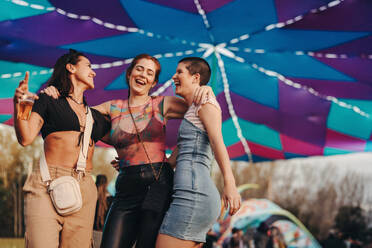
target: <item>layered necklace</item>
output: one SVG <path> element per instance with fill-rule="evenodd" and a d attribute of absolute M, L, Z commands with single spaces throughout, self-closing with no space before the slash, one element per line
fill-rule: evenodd
<path fill-rule="evenodd" d="M 80 105 L 84 104 L 84 100 L 81 102 L 77 101 L 75 98 L 70 95 L 68 95 L 68 99 L 69 98 L 77 104 Z"/>

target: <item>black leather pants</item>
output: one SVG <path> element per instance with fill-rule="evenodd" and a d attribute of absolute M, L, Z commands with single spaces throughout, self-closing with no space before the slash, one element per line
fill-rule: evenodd
<path fill-rule="evenodd" d="M 150 165 L 142 165 L 130 167 L 126 167 L 121 169 L 116 182 L 116 192 L 115 197 L 108 214 L 103 231 L 103 235 L 102 239 L 101 248 L 132 248 L 135 242 L 137 248 L 154 248 L 159 229 L 170 202 L 171 194 L 168 197 L 166 206 L 163 211 L 159 213 L 149 210 L 145 210 L 141 207 L 149 187 L 155 180 L 153 171 Z M 158 182 L 169 185 L 172 189 L 173 179 L 173 171 L 167 163 L 164 163 Z M 153 164 L 158 174 L 161 163 Z"/>

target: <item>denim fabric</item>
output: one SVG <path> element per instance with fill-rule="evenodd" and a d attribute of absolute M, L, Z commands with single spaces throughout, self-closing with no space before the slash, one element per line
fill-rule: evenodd
<path fill-rule="evenodd" d="M 205 242 L 206 234 L 218 217 L 221 206 L 220 196 L 210 175 L 213 156 L 207 133 L 192 124 L 189 120 L 184 119 L 181 124 L 179 131 L 178 142 L 179 153 L 177 159 L 177 164 L 175 173 L 172 200 L 170 207 L 166 214 L 159 232 L 165 234 L 184 240 L 191 240 L 197 242 Z"/>

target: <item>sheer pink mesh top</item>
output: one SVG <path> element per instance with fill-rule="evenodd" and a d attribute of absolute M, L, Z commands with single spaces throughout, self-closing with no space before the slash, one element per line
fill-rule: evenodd
<path fill-rule="evenodd" d="M 119 166 L 130 166 L 150 163 L 147 157 L 143 147 L 137 136 L 135 127 L 128 108 L 128 100 L 113 100 L 111 103 L 110 113 L 112 126 L 111 127 L 110 138 L 111 142 L 117 150 L 125 151 L 125 156 L 120 159 Z M 131 111 L 139 131 L 141 138 L 150 157 L 152 163 L 162 162 L 165 155 L 165 126 L 163 112 L 164 95 L 150 98 L 145 104 L 139 106 L 131 107 Z"/>

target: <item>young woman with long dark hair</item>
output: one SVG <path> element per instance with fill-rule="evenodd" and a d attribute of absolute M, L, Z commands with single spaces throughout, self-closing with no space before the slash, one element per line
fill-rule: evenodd
<path fill-rule="evenodd" d="M 78 175 L 75 170 L 82 144 L 86 122 L 88 108 L 83 95 L 85 90 L 93 89 L 95 73 L 91 68 L 90 60 L 83 54 L 72 49 L 70 52 L 60 57 L 55 64 L 53 73 L 48 83 L 59 90 L 61 97 L 56 100 L 45 94 L 40 94 L 34 104 L 28 120 L 18 119 L 19 103 L 28 94 L 28 73 L 17 89 L 14 96 L 14 125 L 19 143 L 23 146 L 31 144 L 40 131 L 44 140 L 44 149 L 47 167 L 52 180 L 64 176 L 72 176 L 78 180 L 82 198 L 82 206 L 80 210 L 68 216 L 58 214 L 48 193 L 48 186 L 42 179 L 39 166 L 34 166 L 33 171 L 27 180 L 23 189 L 25 193 L 25 221 L 26 231 L 25 235 L 26 247 L 36 248 L 51 247 L 90 247 L 97 194 L 96 188 L 90 174 L 92 167 L 92 160 L 94 148 L 94 143 L 107 133 L 110 128 L 110 122 L 105 119 L 103 115 L 93 109 L 91 111 L 94 123 L 89 143 L 87 155 L 85 173 Z"/>

